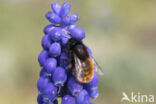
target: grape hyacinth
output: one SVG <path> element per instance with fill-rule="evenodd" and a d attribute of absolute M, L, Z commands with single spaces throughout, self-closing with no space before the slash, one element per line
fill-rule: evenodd
<path fill-rule="evenodd" d="M 96 74 L 95 72 L 92 80 L 88 83 L 79 83 L 76 79 L 74 75 L 72 73 L 72 69 L 71 71 L 67 71 L 67 67 L 70 63 L 61 59 L 64 58 L 69 58 L 67 53 L 63 50 L 66 46 L 67 43 L 70 38 L 75 38 L 82 41 L 85 37 L 85 33 L 84 30 L 76 25 L 75 22 L 77 22 L 79 18 L 78 14 L 69 14 L 71 8 L 70 4 L 65 3 L 61 6 L 56 2 L 55 2 L 51 4 L 52 11 L 50 11 L 45 15 L 50 24 L 45 27 L 44 30 L 45 35 L 43 37 L 41 42 L 43 49 L 39 55 L 38 58 L 39 63 L 42 68 L 40 72 L 40 77 L 37 83 L 38 93 L 38 95 L 37 100 L 38 104 L 58 104 L 58 98 L 62 98 L 61 103 L 62 104 L 94 104 L 89 100 L 91 99 L 95 99 L 97 98 L 99 94 L 97 89 L 98 87 L 98 78 Z M 86 46 L 89 54 L 92 56 L 91 50 Z"/>

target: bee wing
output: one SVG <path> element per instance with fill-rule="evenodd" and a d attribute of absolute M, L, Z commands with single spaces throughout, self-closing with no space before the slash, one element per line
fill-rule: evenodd
<path fill-rule="evenodd" d="M 93 56 L 90 56 L 90 58 L 91 58 L 94 65 L 94 69 L 96 73 L 97 72 L 99 75 L 103 75 L 104 74 L 101 67 L 100 67 L 96 61 Z"/>
<path fill-rule="evenodd" d="M 84 76 L 84 74 L 83 65 L 81 64 L 83 64 L 78 57 L 74 54 L 75 67 L 74 74 L 76 75 L 76 79 L 80 81 L 82 81 Z"/>

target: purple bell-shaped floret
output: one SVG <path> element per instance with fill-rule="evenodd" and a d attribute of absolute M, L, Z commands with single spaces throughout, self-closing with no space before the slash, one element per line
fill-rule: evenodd
<path fill-rule="evenodd" d="M 65 69 L 61 67 L 57 67 L 54 72 L 52 78 L 52 79 L 54 83 L 54 85 L 59 86 L 63 86 L 65 82 L 67 79 L 67 74 Z"/>
<path fill-rule="evenodd" d="M 53 73 L 57 65 L 57 62 L 55 58 L 50 58 L 48 59 L 47 59 L 44 65 L 44 69 L 49 73 Z"/>
<path fill-rule="evenodd" d="M 49 57 L 49 55 L 48 51 L 44 50 L 39 54 L 38 59 L 40 66 L 44 66 L 44 64 Z"/>
<path fill-rule="evenodd" d="M 82 84 L 80 84 L 80 83 L 76 81 L 74 77 L 70 77 L 68 81 L 67 88 L 68 86 L 68 89 L 73 96 L 75 96 L 80 93 L 83 88 Z"/>
<path fill-rule="evenodd" d="M 49 49 L 49 52 L 51 56 L 56 57 L 60 55 L 61 53 L 61 47 L 60 43 L 54 42 L 56 43 L 52 43 Z"/>
<path fill-rule="evenodd" d="M 75 104 L 75 101 L 74 97 L 69 95 L 65 95 L 62 99 L 62 100 L 61 104 Z"/>

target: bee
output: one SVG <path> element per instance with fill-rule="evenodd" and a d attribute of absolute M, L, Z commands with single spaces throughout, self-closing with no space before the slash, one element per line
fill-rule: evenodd
<path fill-rule="evenodd" d="M 89 54 L 87 48 L 82 42 L 82 41 L 79 40 L 75 38 L 70 38 L 67 43 L 66 50 L 68 55 L 71 60 L 70 59 L 71 65 L 70 63 L 71 69 L 74 69 L 73 73 L 77 81 L 81 83 L 87 83 L 91 81 L 94 75 L 94 72 L 98 72 L 99 74 L 103 75 L 103 73 L 100 67 L 95 60 L 94 57 Z"/>

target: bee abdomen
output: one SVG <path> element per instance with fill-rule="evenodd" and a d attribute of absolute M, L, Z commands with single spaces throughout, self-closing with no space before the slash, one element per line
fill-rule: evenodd
<path fill-rule="evenodd" d="M 87 83 L 91 81 L 93 77 L 94 73 L 94 67 L 92 62 L 90 58 L 87 58 L 87 65 L 88 63 L 87 67 L 84 68 L 84 72 L 83 83 Z"/>

